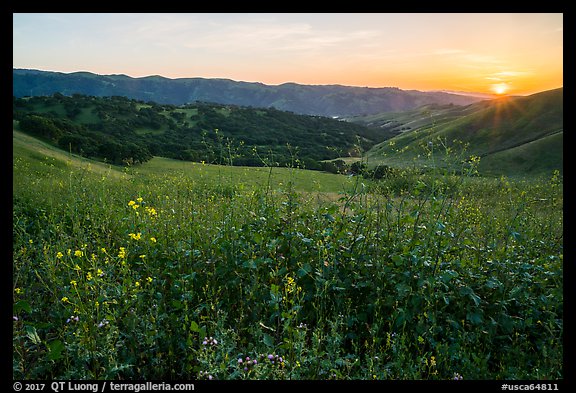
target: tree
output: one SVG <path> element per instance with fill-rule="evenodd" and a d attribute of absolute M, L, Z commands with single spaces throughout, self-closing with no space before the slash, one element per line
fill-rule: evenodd
<path fill-rule="evenodd" d="M 56 126 L 52 120 L 41 116 L 35 115 L 27 115 L 20 120 L 20 129 L 24 132 L 37 136 L 45 138 L 55 142 L 59 139 L 63 132 Z"/>

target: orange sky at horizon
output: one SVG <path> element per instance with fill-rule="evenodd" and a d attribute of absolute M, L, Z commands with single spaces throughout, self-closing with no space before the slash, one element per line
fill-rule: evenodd
<path fill-rule="evenodd" d="M 563 86 L 563 13 L 423 14 L 391 14 L 385 13 L 363 14 L 307 14 L 54 14 L 13 14 L 13 68 L 28 68 L 64 72 L 87 71 L 99 74 L 124 74 L 134 77 L 158 75 L 170 78 L 221 78 L 274 85 L 290 82 L 315 85 L 332 84 L 373 87 L 397 87 L 404 90 L 445 90 L 491 94 L 498 93 L 512 95 L 526 95 Z"/>

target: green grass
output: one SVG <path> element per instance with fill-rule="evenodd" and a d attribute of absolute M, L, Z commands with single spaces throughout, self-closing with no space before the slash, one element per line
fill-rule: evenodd
<path fill-rule="evenodd" d="M 121 167 L 112 166 L 101 162 L 89 159 L 65 152 L 60 149 L 17 130 L 13 128 L 13 153 L 14 159 L 32 163 L 34 162 L 42 164 L 34 166 L 36 171 L 50 171 L 53 166 L 60 168 L 65 168 L 76 171 L 88 170 L 96 174 L 103 175 L 110 177 L 116 178 L 128 176 L 123 171 Z"/>
<path fill-rule="evenodd" d="M 345 192 L 353 186 L 354 182 L 351 178 L 346 176 L 316 171 L 307 171 L 302 169 L 281 167 L 245 167 L 212 165 L 185 161 L 181 161 L 159 157 L 154 157 L 153 159 L 133 169 L 137 173 L 151 177 L 164 176 L 168 173 L 170 177 L 191 179 L 197 182 L 210 183 L 217 183 L 222 185 L 239 187 L 247 189 L 258 188 L 263 189 L 268 187 L 274 190 L 282 190 L 289 186 L 298 192 L 334 193 Z"/>
<path fill-rule="evenodd" d="M 83 160 L 13 131 L 13 379 L 179 379 L 366 379 L 430 380 L 467 379 L 548 380 L 563 379 L 563 179 L 556 173 L 528 180 L 462 177 L 439 172 L 398 172 L 381 182 L 286 168 L 239 168 L 187 163 L 158 158 L 140 166 L 123 169 Z"/>
<path fill-rule="evenodd" d="M 551 168 L 562 168 L 563 164 L 563 131 L 555 134 L 544 137 L 536 141 L 527 143 L 517 147 L 493 154 L 487 159 L 481 160 L 480 169 L 483 173 L 492 174 L 502 173 L 504 168 L 507 170 L 503 173 L 509 176 L 514 176 L 520 173 L 546 173 Z M 538 160 L 533 158 L 538 156 Z"/>
<path fill-rule="evenodd" d="M 405 167 L 429 165 L 430 150 L 435 150 L 433 166 L 443 166 L 455 169 L 470 156 L 482 157 L 481 164 L 478 168 L 484 175 L 531 176 L 555 170 L 562 172 L 563 90 L 557 89 L 525 97 L 515 97 L 476 103 L 463 108 L 457 107 L 448 111 L 446 117 L 442 110 L 431 111 L 437 116 L 426 118 L 426 111 L 416 111 L 399 114 L 391 114 L 385 115 L 391 120 L 395 118 L 404 125 L 413 124 L 413 129 L 374 146 L 366 154 L 369 164 L 373 166 L 381 164 L 398 167 Z"/>

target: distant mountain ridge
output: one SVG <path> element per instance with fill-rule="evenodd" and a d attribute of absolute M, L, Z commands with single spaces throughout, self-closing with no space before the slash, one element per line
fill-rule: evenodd
<path fill-rule="evenodd" d="M 301 114 L 334 117 L 365 115 L 387 112 L 405 111 L 429 104 L 441 104 L 468 105 L 485 98 L 442 92 L 425 92 L 414 90 L 403 90 L 393 87 L 374 88 L 337 85 L 305 85 L 294 83 L 286 83 L 279 85 L 270 85 L 254 82 L 242 82 L 225 79 L 195 78 L 184 78 L 172 79 L 160 76 L 151 76 L 135 78 L 124 75 L 100 75 L 88 72 L 63 73 L 59 72 L 24 69 L 13 69 L 13 95 L 18 98 L 28 96 L 44 96 L 59 93 L 69 96 L 77 94 L 101 97 L 106 96 L 121 96 L 138 100 L 151 101 L 161 104 L 181 105 L 200 101 L 266 108 L 273 107 L 280 110 Z"/>

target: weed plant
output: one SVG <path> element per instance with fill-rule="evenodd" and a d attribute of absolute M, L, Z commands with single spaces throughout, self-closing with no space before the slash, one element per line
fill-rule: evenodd
<path fill-rule="evenodd" d="M 405 169 L 379 181 L 359 176 L 335 199 L 320 199 L 296 189 L 292 178 L 299 169 L 289 171 L 282 187 L 271 189 L 269 178 L 257 185 L 247 187 L 222 180 L 229 171 L 221 166 L 222 176 L 191 176 L 184 173 L 153 173 L 136 167 L 106 172 L 53 157 L 14 155 L 13 168 L 13 379 L 365 379 L 563 379 L 563 217 L 562 180 L 557 172 L 546 178 L 523 180 L 480 178 L 474 172 L 477 159 L 463 161 L 460 173 L 432 169 L 426 172 Z M 269 167 L 269 177 L 277 168 Z"/>

